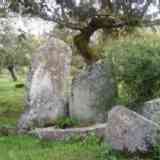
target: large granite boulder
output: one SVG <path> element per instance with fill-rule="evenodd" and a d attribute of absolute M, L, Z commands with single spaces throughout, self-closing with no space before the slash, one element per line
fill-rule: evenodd
<path fill-rule="evenodd" d="M 107 112 L 111 107 L 114 101 L 114 99 L 116 95 L 116 85 L 114 79 L 112 75 L 111 66 L 109 63 L 100 62 L 90 66 L 85 70 L 83 71 L 73 80 L 70 101 L 70 114 L 72 118 L 76 118 L 78 120 L 82 123 L 98 123 L 103 122 L 106 120 L 107 116 Z"/>
<path fill-rule="evenodd" d="M 70 65 L 72 53 L 71 49 L 62 41 L 54 38 L 50 38 L 43 46 L 39 48 L 37 52 L 34 55 L 29 74 L 27 84 L 27 107 L 25 112 L 22 116 L 19 122 L 18 128 L 23 131 L 23 130 L 27 130 L 31 128 L 38 127 L 47 126 L 45 125 L 53 124 L 56 119 L 60 117 L 65 115 L 65 108 L 67 104 L 67 88 L 69 84 Z"/>
<path fill-rule="evenodd" d="M 108 117 L 108 121 L 105 133 L 105 142 L 110 144 L 113 148 L 114 149 L 122 151 L 131 152 L 131 153 L 140 152 L 144 153 L 150 150 L 152 146 L 156 144 L 159 140 L 160 130 L 160 126 L 154 122 L 150 120 L 149 120 L 142 116 L 124 107 L 120 106 L 116 106 L 116 107 L 112 109 L 109 113 Z"/>
<path fill-rule="evenodd" d="M 145 117 L 159 124 L 160 126 L 160 98 L 157 99 L 156 99 L 149 101 L 145 102 L 142 106 L 141 108 L 140 106 L 140 113 Z"/>

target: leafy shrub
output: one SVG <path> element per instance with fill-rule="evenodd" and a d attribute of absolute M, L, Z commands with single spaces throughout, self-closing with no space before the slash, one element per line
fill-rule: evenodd
<path fill-rule="evenodd" d="M 71 117 L 67 117 L 63 116 L 65 117 L 60 117 L 56 122 L 56 126 L 63 129 L 68 128 L 75 126 L 79 124 L 77 120 L 75 119 L 69 118 Z"/>
<path fill-rule="evenodd" d="M 160 145 L 156 145 L 155 147 L 154 145 L 153 152 L 153 160 L 160 160 Z"/>
<path fill-rule="evenodd" d="M 128 104 L 129 103 L 136 103 L 143 102 L 150 99 L 154 98 L 160 95 L 160 91 L 159 87 L 160 83 L 160 42 L 159 44 L 160 37 L 153 35 L 155 36 L 137 37 L 130 37 L 114 43 L 107 51 L 107 58 L 108 58 L 112 61 L 113 65 L 114 71 L 115 76 L 118 83 L 119 93 L 120 100 L 124 100 L 122 101 Z"/>

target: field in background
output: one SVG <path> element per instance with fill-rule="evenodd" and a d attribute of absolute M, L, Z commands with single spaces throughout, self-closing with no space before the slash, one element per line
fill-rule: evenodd
<path fill-rule="evenodd" d="M 0 75 L 0 126 L 16 126 L 16 123 L 21 114 L 24 109 L 24 88 L 16 88 L 15 85 L 23 82 L 13 82 L 13 80 L 6 74 L 2 74 L 4 75 Z"/>

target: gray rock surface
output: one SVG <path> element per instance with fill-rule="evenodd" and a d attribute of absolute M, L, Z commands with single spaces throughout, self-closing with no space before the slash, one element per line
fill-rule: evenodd
<path fill-rule="evenodd" d="M 72 53 L 70 48 L 62 41 L 54 38 L 50 38 L 42 47 L 40 47 L 34 56 L 32 61 L 31 68 L 28 78 L 27 85 L 27 91 L 28 95 L 27 97 L 26 112 L 22 116 L 19 122 L 18 128 L 21 130 L 27 130 L 30 128 L 39 127 L 54 123 L 55 120 L 65 114 L 65 109 L 67 101 L 67 93 L 69 85 L 70 64 L 71 60 Z"/>
<path fill-rule="evenodd" d="M 131 153 L 138 152 L 145 152 L 149 151 L 150 147 L 151 147 L 159 141 L 159 137 L 160 129 L 159 125 L 150 120 L 149 120 L 142 116 L 124 107 L 120 106 L 117 106 L 114 108 L 109 112 L 107 125 L 105 133 L 105 142 L 111 144 L 112 147 L 117 150 L 131 152 Z"/>
<path fill-rule="evenodd" d="M 140 113 L 145 117 L 159 124 L 160 126 L 160 98 L 156 99 L 155 99 L 144 103 L 142 107 L 140 107 L 141 109 Z"/>
<path fill-rule="evenodd" d="M 104 41 L 104 31 L 101 29 L 100 29 L 95 32 L 94 33 L 91 37 L 90 40 L 89 46 L 94 49 L 98 48 L 101 44 L 101 47 Z"/>
<path fill-rule="evenodd" d="M 96 123 L 103 122 L 106 120 L 107 116 L 107 112 L 111 107 L 113 103 L 114 99 L 116 95 L 116 87 L 115 82 L 112 75 L 111 67 L 109 63 L 99 63 L 101 62 L 94 64 L 83 71 L 73 80 L 71 95 L 70 102 L 70 114 L 72 118 L 77 118 L 80 122 L 85 123 Z"/>
<path fill-rule="evenodd" d="M 53 127 L 45 128 L 38 129 L 38 128 L 30 132 L 30 134 L 34 135 L 35 136 L 36 136 L 41 139 L 54 140 L 70 140 L 68 139 L 76 137 L 83 138 L 84 138 L 90 135 L 95 135 L 100 138 L 104 136 L 104 132 L 106 127 L 106 124 L 98 124 L 93 126 L 81 128 L 59 129 L 57 129 Z"/>

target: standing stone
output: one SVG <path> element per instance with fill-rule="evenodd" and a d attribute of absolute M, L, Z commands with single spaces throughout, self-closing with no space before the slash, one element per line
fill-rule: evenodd
<path fill-rule="evenodd" d="M 71 94 L 70 103 L 70 114 L 72 118 L 76 118 L 78 120 L 82 123 L 96 123 L 103 122 L 106 120 L 107 110 L 111 108 L 114 99 L 116 95 L 116 86 L 112 75 L 110 63 L 97 63 L 90 66 L 84 71 L 77 76 L 73 81 Z"/>
<path fill-rule="evenodd" d="M 159 142 L 160 130 L 160 126 L 154 122 L 150 120 L 149 120 L 142 116 L 130 110 L 125 107 L 120 106 L 116 106 L 118 107 L 115 107 L 109 112 L 107 125 L 105 133 L 105 142 L 110 144 L 113 148 L 114 149 L 133 153 L 138 152 L 144 152 L 142 153 L 149 151 L 153 145 L 154 145 Z"/>
<path fill-rule="evenodd" d="M 67 101 L 67 88 L 69 83 L 70 65 L 72 53 L 70 48 L 62 41 L 54 38 L 50 38 L 43 46 L 39 48 L 37 52 L 34 56 L 32 61 L 31 68 L 28 78 L 27 91 L 28 96 L 27 97 L 27 105 L 26 112 L 22 116 L 19 122 L 18 128 L 23 131 L 23 130 L 27 130 L 31 128 L 38 127 L 47 126 L 45 125 L 53 124 L 57 118 L 65 115 L 65 109 Z"/>
<path fill-rule="evenodd" d="M 141 111 L 140 112 L 143 116 L 159 124 L 160 126 L 160 98 L 155 99 L 150 101 L 145 102 L 141 108 L 140 106 Z"/>

